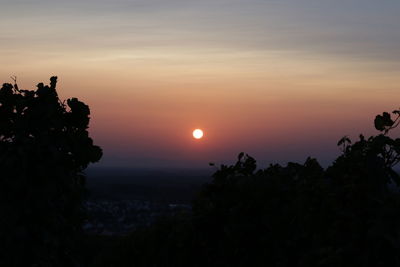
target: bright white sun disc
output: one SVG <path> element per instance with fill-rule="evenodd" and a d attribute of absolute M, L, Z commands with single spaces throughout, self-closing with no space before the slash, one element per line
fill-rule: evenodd
<path fill-rule="evenodd" d="M 200 139 L 202 138 L 204 134 L 202 130 L 200 129 L 195 129 L 193 132 L 193 137 L 196 139 Z"/>

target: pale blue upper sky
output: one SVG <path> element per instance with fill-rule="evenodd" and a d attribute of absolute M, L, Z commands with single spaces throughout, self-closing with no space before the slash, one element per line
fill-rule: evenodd
<path fill-rule="evenodd" d="M 126 49 L 143 46 L 196 46 L 210 49 L 255 50 L 283 50 L 314 54 L 322 53 L 342 57 L 350 57 L 356 60 L 367 59 L 397 63 L 400 58 L 400 1 L 394 0 L 317 0 L 205 0 L 201 1 L 183 0 L 85 0 L 54 1 L 35 0 L 2 0 L 0 11 L 1 32 L 0 37 L 2 48 L 10 46 L 41 45 L 45 41 L 54 45 L 53 49 L 69 47 L 71 49 L 90 50 L 93 46 Z"/>

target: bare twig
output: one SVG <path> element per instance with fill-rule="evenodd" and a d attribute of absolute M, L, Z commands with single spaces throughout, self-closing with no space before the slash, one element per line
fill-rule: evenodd
<path fill-rule="evenodd" d="M 15 76 L 10 76 L 10 77 L 14 82 L 14 89 L 18 92 L 20 93 L 20 91 L 17 84 L 17 76 L 13 75 Z"/>

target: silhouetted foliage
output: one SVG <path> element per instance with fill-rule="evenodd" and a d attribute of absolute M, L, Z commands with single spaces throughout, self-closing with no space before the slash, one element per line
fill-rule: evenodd
<path fill-rule="evenodd" d="M 89 113 L 89 107 L 75 98 L 68 99 L 66 103 L 60 102 L 56 90 L 57 77 L 51 77 L 49 86 L 39 83 L 36 90 L 20 90 L 17 85 L 4 84 L 0 90 L 0 166 L 1 170 L 0 183 L 0 238 L 1 242 L 0 261 L 0 266 L 73 266 L 78 265 L 77 258 L 74 248 L 76 248 L 84 215 L 83 204 L 85 177 L 83 172 L 89 163 L 98 161 L 102 155 L 101 149 L 94 145 L 88 133 Z"/>
<path fill-rule="evenodd" d="M 337 143 L 343 152 L 326 171 L 319 164 L 316 159 L 308 158 L 304 164 L 290 163 L 285 166 L 274 164 L 265 169 L 257 170 L 255 159 L 243 153 L 239 154 L 236 164 L 229 166 L 223 165 L 214 173 L 212 183 L 205 185 L 193 204 L 192 214 L 177 216 L 166 219 L 149 228 L 137 231 L 122 240 L 108 256 L 102 255 L 101 260 L 97 262 L 98 266 L 285 266 L 289 267 L 330 266 L 400 266 L 400 196 L 398 188 L 400 184 L 399 175 L 392 169 L 400 160 L 400 138 L 393 139 L 386 134 L 397 125 L 398 118 L 392 121 L 390 114 L 384 113 L 375 118 L 375 128 L 383 133 L 367 139 L 361 135 L 359 140 L 352 144 L 348 137 L 343 138 Z M 399 116 L 399 110 L 392 113 Z"/>
<path fill-rule="evenodd" d="M 383 112 L 383 114 L 381 115 L 377 115 L 374 121 L 375 127 L 377 130 L 382 131 L 386 134 L 388 133 L 388 131 L 398 126 L 400 122 L 399 121 L 400 114 L 400 110 L 394 110 L 392 113 L 398 116 L 397 117 L 395 120 L 392 120 L 391 115 L 387 112 Z"/>

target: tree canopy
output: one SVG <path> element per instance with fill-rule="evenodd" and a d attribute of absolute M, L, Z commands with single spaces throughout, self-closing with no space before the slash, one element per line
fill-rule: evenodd
<path fill-rule="evenodd" d="M 85 178 L 84 171 L 88 164 L 99 161 L 102 156 L 102 151 L 89 136 L 88 130 L 90 110 L 88 106 L 76 98 L 72 98 L 62 102 L 59 98 L 56 89 L 57 77 L 51 77 L 50 85 L 38 84 L 36 90 L 20 90 L 17 84 L 3 84 L 0 90 L 0 167 L 1 171 L 0 182 L 0 238 L 1 242 L 0 257 L 0 265 L 5 266 L 74 266 L 74 247 L 84 216 L 82 202 L 85 190 Z"/>

